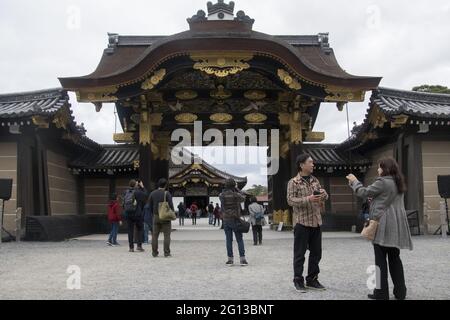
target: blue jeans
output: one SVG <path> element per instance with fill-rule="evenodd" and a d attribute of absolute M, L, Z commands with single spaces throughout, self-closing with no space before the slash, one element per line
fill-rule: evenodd
<path fill-rule="evenodd" d="M 151 231 L 150 225 L 148 223 L 144 223 L 144 243 L 149 243 L 149 231 Z"/>
<path fill-rule="evenodd" d="M 119 228 L 119 223 L 117 222 L 112 222 L 111 225 L 111 232 L 109 236 L 108 242 L 113 243 L 111 244 L 116 244 L 117 242 L 117 236 Z"/>
<path fill-rule="evenodd" d="M 225 235 L 226 237 L 226 242 L 227 254 L 229 258 L 233 258 L 233 231 L 238 245 L 239 253 L 240 257 L 245 257 L 245 251 L 243 237 L 242 233 L 236 231 L 236 225 L 234 221 L 224 221 L 223 223 Z"/>
<path fill-rule="evenodd" d="M 213 213 L 209 213 L 209 224 L 212 224 L 213 222 Z"/>

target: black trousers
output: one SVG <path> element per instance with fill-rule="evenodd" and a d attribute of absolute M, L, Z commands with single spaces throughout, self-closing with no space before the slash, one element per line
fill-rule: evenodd
<path fill-rule="evenodd" d="M 192 224 L 195 225 L 196 225 L 197 217 L 196 213 L 195 215 L 194 213 L 192 216 Z"/>
<path fill-rule="evenodd" d="M 400 251 L 398 248 L 388 247 L 381 246 L 377 244 L 374 244 L 375 259 L 375 263 L 378 268 L 380 272 L 379 279 L 380 279 L 379 284 L 377 282 L 377 288 L 374 292 L 378 295 L 387 298 L 389 297 L 388 276 L 388 264 L 389 266 L 389 272 L 391 276 L 394 287 L 394 295 L 398 298 L 404 298 L 406 295 L 406 289 L 404 276 L 404 272 L 402 262 L 400 258 Z"/>
<path fill-rule="evenodd" d="M 130 249 L 134 248 L 134 242 L 136 241 L 138 247 L 142 247 L 143 237 L 143 222 L 142 217 L 135 217 L 131 216 L 127 218 L 128 230 L 128 237 L 129 245 Z M 134 227 L 136 227 L 136 231 L 137 239 L 134 239 Z"/>
<path fill-rule="evenodd" d="M 254 244 L 257 244 L 259 242 L 260 245 L 262 242 L 262 225 L 252 225 L 253 238 Z"/>
<path fill-rule="evenodd" d="M 153 255 L 157 255 L 159 254 L 158 247 L 158 241 L 160 233 L 162 232 L 164 236 L 164 252 L 165 256 L 166 256 L 170 255 L 171 251 L 170 252 L 171 234 L 171 229 L 172 229 L 170 221 L 166 222 L 167 221 L 161 222 L 159 218 L 155 219 L 153 223 L 152 242 L 152 253 Z"/>
<path fill-rule="evenodd" d="M 294 273 L 294 277 L 303 280 L 303 272 L 305 259 L 305 255 L 307 248 L 310 251 L 308 265 L 308 274 L 306 278 L 307 282 L 312 280 L 320 274 L 319 264 L 322 254 L 322 236 L 320 227 L 307 227 L 300 224 L 297 224 L 294 229 L 294 256 L 293 261 Z"/>

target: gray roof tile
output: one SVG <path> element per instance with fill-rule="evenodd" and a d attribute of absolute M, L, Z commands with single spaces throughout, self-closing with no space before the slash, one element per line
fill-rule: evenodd
<path fill-rule="evenodd" d="M 61 88 L 56 88 L 54 89 L 49 89 L 37 91 L 19 93 L 5 94 L 0 94 L 0 118 L 12 118 L 25 117 L 35 115 L 51 115 L 55 113 L 70 100 L 66 91 Z"/>

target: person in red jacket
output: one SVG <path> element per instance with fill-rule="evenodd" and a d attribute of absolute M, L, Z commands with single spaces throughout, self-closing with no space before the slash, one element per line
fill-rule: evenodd
<path fill-rule="evenodd" d="M 193 202 L 190 207 L 190 208 L 192 215 L 192 224 L 195 225 L 196 225 L 197 215 L 198 206 L 197 206 L 196 202 Z"/>
<path fill-rule="evenodd" d="M 120 213 L 120 206 L 116 194 L 112 194 L 108 206 L 108 220 L 111 224 L 111 232 L 107 243 L 109 246 L 118 245 L 120 244 L 117 241 L 117 236 L 120 224 L 121 226 L 122 224 L 122 219 Z"/>

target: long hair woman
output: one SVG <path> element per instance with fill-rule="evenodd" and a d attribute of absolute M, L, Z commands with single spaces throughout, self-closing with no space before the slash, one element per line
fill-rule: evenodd
<path fill-rule="evenodd" d="M 357 196 L 363 199 L 370 197 L 372 201 L 370 205 L 369 219 L 378 221 L 379 223 L 373 243 L 375 255 L 375 263 L 377 267 L 377 277 L 380 281 L 373 293 L 367 296 L 371 299 L 383 300 L 389 299 L 388 276 L 388 263 L 389 265 L 389 270 L 394 286 L 393 293 L 396 299 L 402 300 L 405 299 L 407 291 L 405 283 L 403 266 L 400 257 L 400 249 L 407 249 L 412 250 L 413 246 L 405 209 L 404 204 L 404 194 L 406 191 L 405 181 L 397 163 L 393 158 L 383 158 L 378 163 L 378 177 L 372 185 L 365 187 L 353 174 L 349 174 L 347 178 L 351 187 L 355 192 Z"/>

